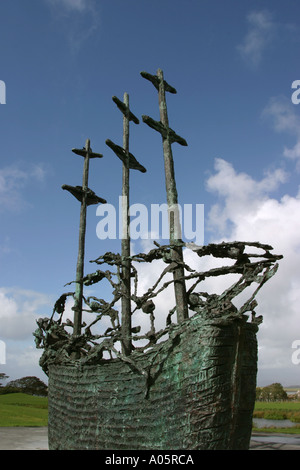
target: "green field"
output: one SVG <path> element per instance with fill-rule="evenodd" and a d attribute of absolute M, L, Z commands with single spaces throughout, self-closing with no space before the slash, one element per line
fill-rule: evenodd
<path fill-rule="evenodd" d="M 18 426 L 47 426 L 48 422 L 48 399 L 43 397 L 36 397 L 21 393 L 12 393 L 14 394 L 0 395 L 0 427 L 9 426 L 15 427 Z M 291 428 L 276 428 L 272 427 L 264 428 L 253 428 L 253 431 L 264 432 L 277 432 L 293 434 L 300 434 L 300 401 L 296 402 L 292 401 L 284 402 L 256 402 L 253 416 L 257 418 L 274 419 L 289 419 L 295 423 L 295 427 Z"/>
<path fill-rule="evenodd" d="M 15 427 L 18 426 L 47 426 L 48 422 L 48 399 L 43 397 L 36 397 L 21 393 L 14 393 L 12 394 L 0 395 L 0 427 L 9 426 Z"/>
<path fill-rule="evenodd" d="M 295 427 L 283 428 L 272 427 L 264 428 L 253 428 L 254 431 L 265 432 L 290 433 L 288 434 L 300 434 L 300 401 L 285 401 L 281 402 L 256 402 L 253 417 L 258 418 L 277 420 L 287 419 L 295 423 Z"/>
<path fill-rule="evenodd" d="M 300 411 L 300 401 L 281 401 L 271 402 L 257 401 L 255 404 L 255 410 L 271 410 L 277 409 L 293 411 Z"/>

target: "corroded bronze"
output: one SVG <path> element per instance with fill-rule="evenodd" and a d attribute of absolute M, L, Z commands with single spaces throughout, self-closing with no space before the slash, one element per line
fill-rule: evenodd
<path fill-rule="evenodd" d="M 69 191 L 75 198 L 81 202 L 79 233 L 79 242 L 77 262 L 76 273 L 76 289 L 74 297 L 74 304 L 73 308 L 74 312 L 74 325 L 73 334 L 75 337 L 81 335 L 82 312 L 83 290 L 84 262 L 85 246 L 86 224 L 86 210 L 88 205 L 102 203 L 106 203 L 106 200 L 99 197 L 91 190 L 88 187 L 89 163 L 89 158 L 102 158 L 103 154 L 93 153 L 90 147 L 90 140 L 87 138 L 85 148 L 81 149 L 72 149 L 73 153 L 84 157 L 84 162 L 82 187 L 78 186 L 74 187 L 67 185 L 63 185 L 62 188 Z"/>
<path fill-rule="evenodd" d="M 181 237 L 181 232 L 178 203 L 178 197 L 175 178 L 174 165 L 171 143 L 176 142 L 185 146 L 187 145 L 186 141 L 175 133 L 169 126 L 167 107 L 165 94 L 166 92 L 177 93 L 175 88 L 169 85 L 164 79 L 162 70 L 158 69 L 156 77 L 146 72 L 141 72 L 142 76 L 153 83 L 159 94 L 160 123 L 147 116 L 143 116 L 143 121 L 161 134 L 163 143 L 163 148 L 165 172 L 165 181 L 167 196 L 167 200 L 169 211 L 169 220 L 170 242 L 174 247 L 171 251 L 172 260 L 177 263 L 177 267 L 174 271 L 174 286 L 176 302 L 177 319 L 179 323 L 188 317 L 188 308 L 184 278 L 183 257 L 180 243 Z"/>
<path fill-rule="evenodd" d="M 131 318 L 131 273 L 130 250 L 130 228 L 129 205 L 129 198 L 130 186 L 129 181 L 130 173 L 130 169 L 138 170 L 145 174 L 146 170 L 129 151 L 129 122 L 132 121 L 136 124 L 140 124 L 138 118 L 130 111 L 129 104 L 129 97 L 128 93 L 124 93 L 124 100 L 123 104 L 116 96 L 112 98 L 123 114 L 123 148 L 113 143 L 111 140 L 107 139 L 106 143 L 123 162 L 122 189 L 122 240 L 121 244 L 122 252 L 122 283 L 123 285 L 121 301 L 122 309 L 122 351 L 126 356 L 130 355 L 132 349 L 131 336 L 132 325 Z"/>
<path fill-rule="evenodd" d="M 169 128 L 165 92 L 176 93 L 175 89 L 164 80 L 162 70 L 155 76 L 142 71 L 142 76 L 151 82 L 159 93 L 160 122 L 143 115 L 143 121 L 162 135 L 167 196 L 169 211 L 170 242 L 166 245 L 156 245 L 148 253 L 130 254 L 129 213 L 129 169 L 146 171 L 129 151 L 129 121 L 139 122 L 130 110 L 128 94 L 124 94 L 124 103 L 114 96 L 114 101 L 123 114 L 123 148 L 108 140 L 107 144 L 123 162 L 123 227 L 122 254 L 107 252 L 91 262 L 97 264 L 98 270 L 84 276 L 84 255 L 87 206 L 105 201 L 88 188 L 89 159 L 102 157 L 91 151 L 89 139 L 84 149 L 73 149 L 74 153 L 84 157 L 83 186 L 64 186 L 81 204 L 78 259 L 74 292 L 66 292 L 56 301 L 50 318 L 39 318 L 34 334 L 36 347 L 44 350 L 39 363 L 49 377 L 49 449 L 96 450 L 194 450 L 248 449 L 251 435 L 257 372 L 257 343 L 256 334 L 263 315 L 256 315 L 256 294 L 276 272 L 281 255 L 272 254 L 273 247 L 264 243 L 235 241 L 201 246 L 182 242 L 177 207 L 177 193 L 171 144 L 175 142 L 186 146 L 186 141 Z M 228 260 L 228 265 L 221 265 L 202 272 L 188 265 L 183 256 L 183 250 L 196 260 L 205 256 Z M 207 293 L 200 284 L 209 278 L 234 276 L 234 283 L 220 293 Z M 104 281 L 111 289 L 110 302 L 95 296 L 85 297 L 82 290 L 86 286 L 93 286 Z M 141 289 L 139 263 L 158 263 L 159 267 L 146 289 Z M 175 289 L 175 305 L 167 312 L 164 307 L 169 285 Z M 74 297 L 74 322 L 65 317 L 66 299 Z M 154 313 L 159 304 L 161 314 L 165 314 L 165 327 L 156 328 Z M 135 314 L 143 320 L 147 315 L 149 331 L 144 327 L 144 321 L 132 328 L 131 317 Z M 82 311 L 87 313 L 88 323 L 82 324 Z M 254 283 L 255 287 L 246 299 L 245 295 Z M 122 308 L 122 322 L 119 317 L 119 302 Z M 244 303 L 235 302 L 237 296 L 244 299 Z M 177 324 L 172 318 L 177 311 Z"/>

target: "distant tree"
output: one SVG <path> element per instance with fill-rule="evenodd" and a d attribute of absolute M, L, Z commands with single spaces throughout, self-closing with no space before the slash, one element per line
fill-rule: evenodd
<path fill-rule="evenodd" d="M 4 373 L 0 373 L 0 387 L 1 387 L 3 386 L 1 382 L 4 380 L 8 379 L 10 377 L 8 376 Z"/>
<path fill-rule="evenodd" d="M 274 402 L 275 401 L 287 400 L 288 397 L 286 392 L 283 388 L 283 386 L 279 383 L 274 383 L 270 385 L 270 392 Z"/>
<path fill-rule="evenodd" d="M 261 401 L 261 399 L 262 387 L 257 387 L 256 390 L 256 401 Z"/>
<path fill-rule="evenodd" d="M 8 394 L 11 393 L 15 393 L 19 391 L 15 389 L 15 388 L 7 386 L 8 385 L 4 386 L 1 382 L 0 384 L 0 395 Z M 0 373 L 0 382 L 4 381 L 10 377 L 5 374 L 6 373 Z"/>
<path fill-rule="evenodd" d="M 274 383 L 265 387 L 258 387 L 256 390 L 256 399 L 259 401 L 280 401 L 287 400 L 288 398 L 287 394 L 280 383 Z"/>
<path fill-rule="evenodd" d="M 47 396 L 48 392 L 47 389 L 47 385 L 38 378 L 33 376 L 28 376 L 9 382 L 6 387 L 10 387 L 16 389 L 20 392 L 32 395 L 41 396 Z"/>

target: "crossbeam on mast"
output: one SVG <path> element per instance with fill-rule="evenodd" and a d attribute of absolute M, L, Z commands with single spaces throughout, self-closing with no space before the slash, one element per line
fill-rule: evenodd
<path fill-rule="evenodd" d="M 112 99 L 123 114 L 123 148 L 113 143 L 113 142 L 107 138 L 106 143 L 114 152 L 123 163 L 122 184 L 122 221 L 123 225 L 121 246 L 122 252 L 122 296 L 121 300 L 122 316 L 121 328 L 122 334 L 122 353 L 127 356 L 131 355 L 132 347 L 132 343 L 131 339 L 132 331 L 131 306 L 131 272 L 130 249 L 130 229 L 129 206 L 129 189 L 130 191 L 129 178 L 131 169 L 138 170 L 144 174 L 146 170 L 129 151 L 129 122 L 132 121 L 136 124 L 140 124 L 138 118 L 130 111 L 129 104 L 129 97 L 128 93 L 124 93 L 124 102 L 121 102 L 115 95 Z"/>
<path fill-rule="evenodd" d="M 90 140 L 87 138 L 85 147 L 82 149 L 72 149 L 73 153 L 84 157 L 83 177 L 82 182 L 82 187 L 76 186 L 63 185 L 62 189 L 67 190 L 78 200 L 81 202 L 79 232 L 79 238 L 78 253 L 76 271 L 76 286 L 75 290 L 73 312 L 74 310 L 73 336 L 78 336 L 81 334 L 82 314 L 83 292 L 84 262 L 85 246 L 86 224 L 86 217 L 87 207 L 92 204 L 104 203 L 108 202 L 106 200 L 97 196 L 92 190 L 88 188 L 89 164 L 90 158 L 102 158 L 103 154 L 93 153 L 90 144 Z"/>
<path fill-rule="evenodd" d="M 176 186 L 173 157 L 171 145 L 176 142 L 182 145 L 186 146 L 187 142 L 181 137 L 176 134 L 169 126 L 167 107 L 165 93 L 168 92 L 175 94 L 177 93 L 176 89 L 170 85 L 164 80 L 163 71 L 159 68 L 156 76 L 145 72 L 141 72 L 141 76 L 149 81 L 154 85 L 158 92 L 160 116 L 160 122 L 155 121 L 148 116 L 143 116 L 143 121 L 150 127 L 160 133 L 162 137 L 165 174 L 165 181 L 169 214 L 169 221 L 170 243 L 173 246 L 171 250 L 171 259 L 176 262 L 178 267 L 173 272 L 177 315 L 177 321 L 181 322 L 188 317 L 188 307 L 186 295 L 186 288 L 184 278 L 184 268 L 181 238 L 181 232 L 178 203 L 178 195 Z"/>

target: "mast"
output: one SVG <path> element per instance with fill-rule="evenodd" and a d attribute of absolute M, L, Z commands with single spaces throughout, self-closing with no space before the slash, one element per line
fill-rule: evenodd
<path fill-rule="evenodd" d="M 169 92 L 173 94 L 177 93 L 176 89 L 171 86 L 164 80 L 163 71 L 159 68 L 156 76 L 150 74 L 146 72 L 141 72 L 142 77 L 150 81 L 154 85 L 158 92 L 159 101 L 160 119 L 159 123 L 148 116 L 143 115 L 142 118 L 147 125 L 160 133 L 162 137 L 165 174 L 165 181 L 169 214 L 169 221 L 170 243 L 173 247 L 171 250 L 171 260 L 177 263 L 177 268 L 173 271 L 177 316 L 177 321 L 180 322 L 188 317 L 188 308 L 186 296 L 186 288 L 184 278 L 184 268 L 181 241 L 181 231 L 178 202 L 178 195 L 176 186 L 173 157 L 171 144 L 175 142 L 187 147 L 187 142 L 181 137 L 176 134 L 169 126 L 166 98 L 165 93 Z"/>
<path fill-rule="evenodd" d="M 130 355 L 132 349 L 131 334 L 132 325 L 131 318 L 131 271 L 130 250 L 130 224 L 129 209 L 130 169 L 136 169 L 144 173 L 146 169 L 138 163 L 134 156 L 129 151 L 129 122 L 132 121 L 136 124 L 140 124 L 138 118 L 130 111 L 129 104 L 129 97 L 128 93 L 124 93 L 124 102 L 121 102 L 115 95 L 112 99 L 123 114 L 123 148 L 116 145 L 108 139 L 106 143 L 123 162 L 122 185 L 122 240 L 121 244 L 122 256 L 122 295 L 121 299 L 122 317 L 122 353 L 127 356 Z"/>
<path fill-rule="evenodd" d="M 93 191 L 88 188 L 89 164 L 90 158 L 102 158 L 103 154 L 93 153 L 90 144 L 90 140 L 87 138 L 85 147 L 82 149 L 71 149 L 76 154 L 84 157 L 83 177 L 82 182 L 82 187 L 78 186 L 75 187 L 63 184 L 62 189 L 67 190 L 78 200 L 81 202 L 79 232 L 79 240 L 76 273 L 76 286 L 74 298 L 74 304 L 73 308 L 74 312 L 74 318 L 73 335 L 78 337 L 81 333 L 82 315 L 83 289 L 84 263 L 85 246 L 86 224 L 86 216 L 87 208 L 89 205 L 101 203 L 106 203 L 107 201 L 97 196 Z"/>

